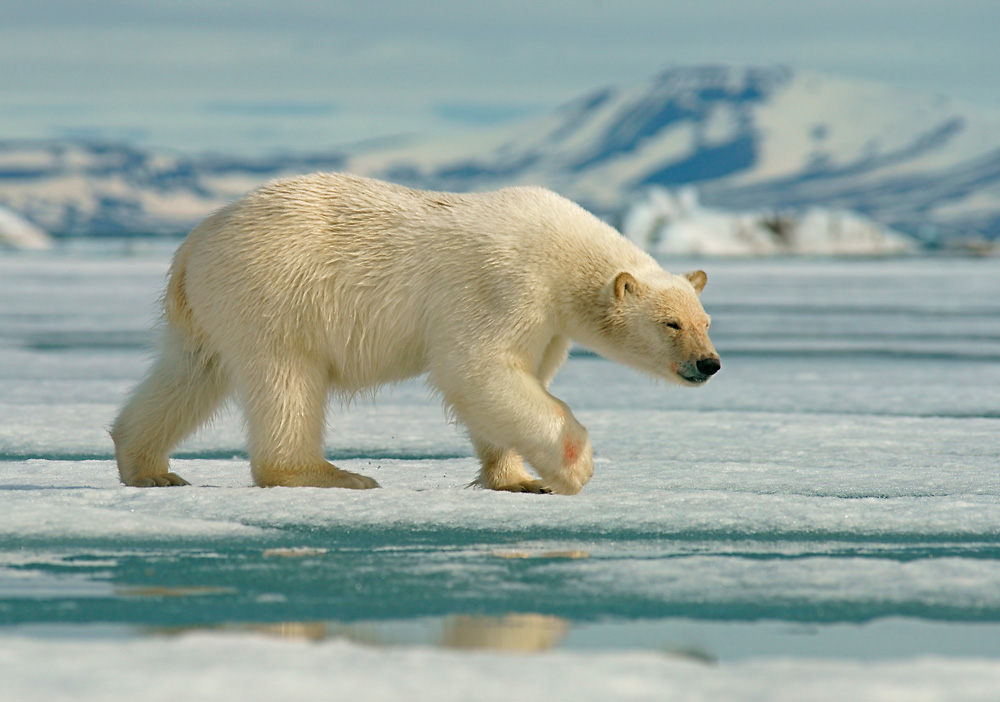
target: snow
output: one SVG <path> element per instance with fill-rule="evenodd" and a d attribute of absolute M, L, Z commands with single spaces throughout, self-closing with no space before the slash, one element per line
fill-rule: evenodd
<path fill-rule="evenodd" d="M 437 701 L 500 700 L 546 701 L 555 699 L 634 700 L 702 700 L 725 699 L 770 700 L 995 700 L 998 665 L 982 660 L 958 661 L 922 657 L 906 664 L 895 662 L 873 664 L 779 659 L 738 663 L 718 668 L 697 661 L 677 660 L 664 653 L 547 653 L 539 656 L 441 651 L 418 648 L 378 650 L 346 642 L 271 641 L 258 637 L 195 634 L 174 638 L 130 642 L 127 651 L 112 641 L 95 642 L 11 640 L 1 661 L 8 664 L 0 684 L 0 692 L 32 689 L 40 700 L 72 700 L 142 699 L 151 702 L 178 700 L 277 700 L 316 699 Z M 38 662 L 45 659 L 59 660 L 57 675 Z M 93 667 L 94 660 L 119 662 Z"/>
<path fill-rule="evenodd" d="M 575 497 L 498 494 L 465 488 L 477 472 L 472 450 L 419 380 L 346 407 L 331 405 L 327 453 L 339 466 L 375 477 L 384 488 L 366 492 L 251 488 L 240 419 L 232 409 L 179 449 L 173 466 L 193 487 L 144 491 L 119 485 L 106 432 L 118 405 L 148 365 L 155 303 L 170 259 L 167 244 L 121 247 L 104 242 L 38 253 L 6 252 L 0 263 L 0 700 L 272 699 L 313 698 L 436 700 L 504 699 L 993 700 L 1000 683 L 1000 265 L 998 259 L 766 260 L 670 260 L 671 271 L 708 270 L 704 300 L 724 369 L 707 387 L 695 390 L 661 384 L 586 353 L 576 351 L 552 387 L 591 431 L 597 458 L 594 480 Z"/>

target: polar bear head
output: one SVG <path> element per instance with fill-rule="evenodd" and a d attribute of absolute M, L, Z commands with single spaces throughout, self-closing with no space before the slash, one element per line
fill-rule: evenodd
<path fill-rule="evenodd" d="M 698 297 L 707 282 L 707 275 L 701 270 L 684 275 L 674 275 L 661 270 L 641 275 L 623 271 L 607 284 L 603 293 L 604 316 L 601 322 L 602 354 L 640 370 L 684 385 L 697 386 L 706 383 L 721 367 L 720 359 L 708 335 L 710 319 L 704 310 Z"/>

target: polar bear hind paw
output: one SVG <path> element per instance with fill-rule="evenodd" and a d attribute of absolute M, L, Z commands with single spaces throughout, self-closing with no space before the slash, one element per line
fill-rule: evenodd
<path fill-rule="evenodd" d="M 372 478 L 340 469 L 328 463 L 324 463 L 318 466 L 312 466 L 307 469 L 293 470 L 254 470 L 255 483 L 262 487 L 313 487 L 354 489 L 359 490 L 379 488 L 379 484 Z"/>
<path fill-rule="evenodd" d="M 127 484 L 134 487 L 155 487 L 186 486 L 191 484 L 176 473 L 167 472 L 158 474 L 137 476 L 128 482 Z"/>
<path fill-rule="evenodd" d="M 381 487 L 377 481 L 369 477 L 362 475 L 345 471 L 341 471 L 336 481 L 339 484 L 325 485 L 322 487 L 338 487 L 350 489 L 372 489 Z"/>

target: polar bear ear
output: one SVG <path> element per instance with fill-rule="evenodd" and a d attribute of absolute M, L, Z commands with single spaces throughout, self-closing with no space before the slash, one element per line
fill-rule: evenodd
<path fill-rule="evenodd" d="M 685 276 L 691 283 L 698 294 L 700 294 L 704 288 L 707 282 L 707 275 L 703 270 L 698 270 L 687 274 Z"/>
<path fill-rule="evenodd" d="M 638 283 L 634 277 L 629 272 L 621 272 L 616 277 L 614 281 L 614 290 L 616 300 L 621 301 L 626 293 L 635 293 L 638 287 Z"/>

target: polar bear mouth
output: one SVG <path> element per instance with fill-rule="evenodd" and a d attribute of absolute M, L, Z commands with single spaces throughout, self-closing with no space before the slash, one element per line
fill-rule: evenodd
<path fill-rule="evenodd" d="M 686 382 L 694 385 L 698 385 L 703 384 L 707 382 L 711 376 L 701 374 L 691 375 L 686 375 L 681 373 L 677 373 L 679 377 Z"/>

